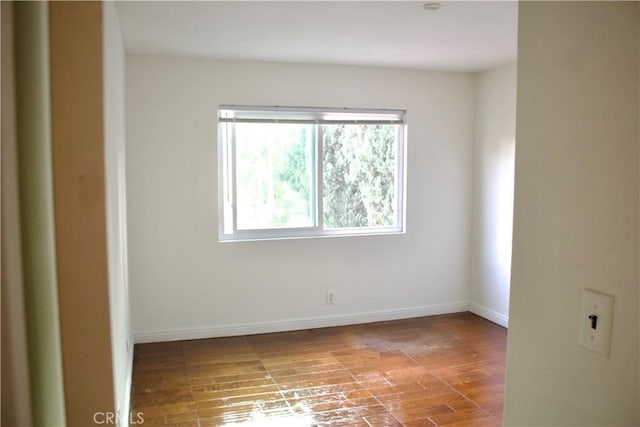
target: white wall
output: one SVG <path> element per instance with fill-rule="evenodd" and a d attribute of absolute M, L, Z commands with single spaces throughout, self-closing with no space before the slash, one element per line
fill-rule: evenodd
<path fill-rule="evenodd" d="M 104 81 L 105 167 L 107 222 L 107 232 L 111 334 L 115 398 L 115 408 L 120 411 L 124 426 L 128 418 L 128 413 L 133 352 L 129 320 L 129 300 L 127 254 L 126 191 L 125 182 L 125 59 L 118 19 L 113 2 L 103 2 Z"/>
<path fill-rule="evenodd" d="M 472 74 L 414 71 L 340 66 L 221 61 L 157 56 L 127 56 L 127 182 L 129 214 L 129 259 L 134 333 L 138 341 L 174 339 L 276 330 L 466 310 L 468 306 L 468 281 L 471 192 L 471 147 L 473 136 L 473 78 Z M 402 235 L 217 243 L 216 107 L 221 104 L 290 105 L 342 107 L 399 108 L 408 110 L 407 233 Z M 335 290 L 336 304 L 325 306 L 325 290 Z"/>
<path fill-rule="evenodd" d="M 517 68 L 514 63 L 480 73 L 476 76 L 475 109 L 475 138 L 473 150 L 472 224 L 470 286 L 470 310 L 499 324 L 507 327 L 508 317 L 511 259 L 515 141 L 516 87 Z"/>
<path fill-rule="evenodd" d="M 639 145 L 638 136 L 638 79 L 639 75 L 638 6 L 637 2 L 522 2 L 519 8 L 518 84 L 514 235 L 505 412 L 505 425 L 638 425 L 638 324 Z M 578 330 L 580 323 L 581 294 L 584 287 L 590 287 L 616 296 L 611 353 L 608 358 L 578 346 Z"/>

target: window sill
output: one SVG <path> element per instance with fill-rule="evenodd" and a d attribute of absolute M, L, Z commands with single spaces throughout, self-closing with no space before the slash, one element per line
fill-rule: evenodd
<path fill-rule="evenodd" d="M 291 235 L 267 236 L 254 236 L 240 237 L 236 236 L 222 237 L 217 238 L 219 243 L 226 243 L 249 242 L 264 241 L 287 240 L 309 239 L 313 239 L 355 237 L 365 237 L 380 236 L 401 235 L 406 234 L 406 230 L 395 229 L 385 231 L 373 231 L 369 230 L 356 232 L 352 231 L 347 232 L 341 231 L 326 231 L 321 234 Z"/>

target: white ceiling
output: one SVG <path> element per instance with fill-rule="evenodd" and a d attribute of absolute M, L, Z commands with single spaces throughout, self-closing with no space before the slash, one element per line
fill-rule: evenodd
<path fill-rule="evenodd" d="M 169 1 L 118 2 L 117 8 L 126 49 L 128 53 L 182 55 L 215 58 L 269 61 L 365 65 L 438 70 L 479 71 L 515 61 L 517 45 L 517 1 L 446 1 L 438 11 L 428 11 L 423 8 L 424 1 L 216 1 L 201 2 Z"/>

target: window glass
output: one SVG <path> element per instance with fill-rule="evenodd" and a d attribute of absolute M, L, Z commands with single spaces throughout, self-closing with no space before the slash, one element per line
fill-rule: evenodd
<path fill-rule="evenodd" d="M 241 230 L 300 227 L 314 227 L 313 202 L 315 195 L 315 188 L 313 184 L 313 127 L 307 124 L 242 123 L 235 125 L 237 221 L 237 228 Z"/>
<path fill-rule="evenodd" d="M 324 125 L 323 130 L 323 196 L 324 208 L 323 212 L 324 226 L 328 228 L 342 228 L 394 226 L 397 220 L 396 203 L 397 141 L 397 125 Z"/>
<path fill-rule="evenodd" d="M 360 234 L 393 233 L 404 232 L 404 157 L 405 113 L 401 110 L 360 110 L 274 107 L 220 106 L 219 111 L 219 139 L 218 156 L 220 241 Z"/>

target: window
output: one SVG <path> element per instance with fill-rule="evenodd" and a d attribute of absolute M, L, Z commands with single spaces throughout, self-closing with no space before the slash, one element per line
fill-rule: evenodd
<path fill-rule="evenodd" d="M 397 233 L 404 231 L 404 157 L 405 112 L 398 110 L 371 110 L 230 106 L 222 105 L 218 111 L 219 139 L 218 151 L 220 240 L 236 240 L 366 234 Z"/>

